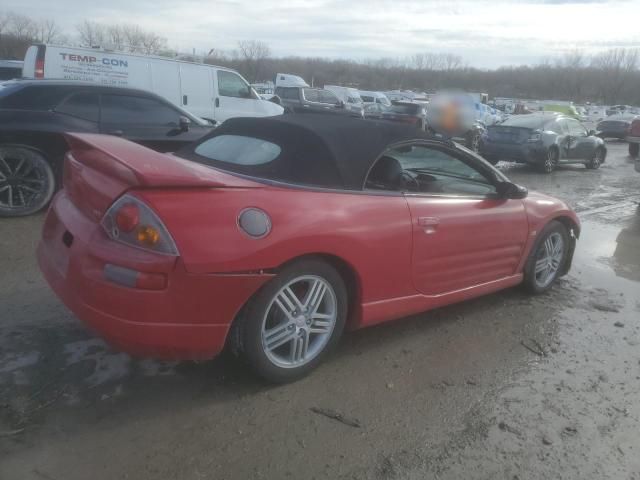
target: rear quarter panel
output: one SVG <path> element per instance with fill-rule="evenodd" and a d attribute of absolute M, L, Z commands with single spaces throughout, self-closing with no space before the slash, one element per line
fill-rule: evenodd
<path fill-rule="evenodd" d="M 188 272 L 201 274 L 214 273 L 238 273 L 274 269 L 292 259 L 309 254 L 326 254 L 339 257 L 353 269 L 359 281 L 361 302 L 365 302 L 416 294 L 410 277 L 411 245 L 411 229 L 409 209 L 403 196 L 354 194 L 267 187 L 254 188 L 147 191 L 137 192 L 160 216 L 173 236 Z M 240 212 L 247 207 L 258 207 L 268 213 L 272 222 L 272 231 L 262 239 L 251 238 L 238 228 L 237 219 Z"/>

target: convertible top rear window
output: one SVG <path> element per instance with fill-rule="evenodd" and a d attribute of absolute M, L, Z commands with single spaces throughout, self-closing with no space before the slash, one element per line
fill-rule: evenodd
<path fill-rule="evenodd" d="M 268 141 L 245 136 L 233 135 L 221 135 L 209 139 L 198 145 L 195 149 L 195 153 L 203 157 L 216 161 L 239 165 L 261 165 L 272 161 L 278 157 L 281 152 L 281 148 L 277 145 Z"/>

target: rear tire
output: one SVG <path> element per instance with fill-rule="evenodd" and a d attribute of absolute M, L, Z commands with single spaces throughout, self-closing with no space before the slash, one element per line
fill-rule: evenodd
<path fill-rule="evenodd" d="M 9 217 L 27 216 L 37 212 L 44 208 L 50 201 L 55 191 L 56 183 L 54 172 L 50 162 L 43 152 L 25 145 L 2 144 L 0 148 L 0 216 Z"/>
<path fill-rule="evenodd" d="M 559 153 L 557 149 L 552 147 L 548 150 L 543 163 L 540 164 L 540 170 L 544 173 L 550 174 L 554 171 L 558 164 L 559 157 Z"/>
<path fill-rule="evenodd" d="M 240 350 L 253 370 L 262 378 L 272 383 L 284 383 L 294 381 L 308 374 L 319 365 L 326 356 L 337 344 L 345 326 L 348 306 L 348 297 L 346 287 L 340 274 L 329 264 L 319 259 L 306 259 L 290 264 L 253 296 L 238 320 Z"/>
<path fill-rule="evenodd" d="M 629 143 L 629 154 L 631 158 L 638 158 L 640 151 L 640 144 L 638 143 Z"/>
<path fill-rule="evenodd" d="M 535 294 L 540 294 L 545 292 L 550 289 L 562 272 L 566 261 L 570 243 L 569 233 L 564 225 L 557 221 L 551 221 L 542 229 L 536 241 L 533 246 L 528 259 L 525 265 L 523 285 L 528 292 Z"/>

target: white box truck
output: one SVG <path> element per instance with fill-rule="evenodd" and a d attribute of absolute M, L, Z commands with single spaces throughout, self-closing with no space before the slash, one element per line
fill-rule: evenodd
<path fill-rule="evenodd" d="M 279 105 L 261 99 L 240 74 L 232 69 L 205 64 L 184 61 L 163 57 L 114 52 L 99 49 L 38 44 L 30 46 L 26 52 L 23 69 L 23 77 L 38 79 L 62 79 L 83 81 L 107 85 L 137 88 L 153 92 L 180 106 L 199 117 L 218 123 L 233 117 L 259 117 L 280 115 L 284 111 Z"/>

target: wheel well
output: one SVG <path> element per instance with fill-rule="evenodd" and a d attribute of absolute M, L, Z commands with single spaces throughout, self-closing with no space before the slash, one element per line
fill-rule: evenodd
<path fill-rule="evenodd" d="M 63 136 L 58 133 L 16 131 L 14 132 L 6 132 L 0 136 L 0 144 L 22 145 L 40 150 L 46 157 L 49 162 L 50 162 L 56 176 L 56 180 L 60 181 L 63 164 L 63 157 L 69 148 Z"/>
<path fill-rule="evenodd" d="M 576 238 L 579 238 L 580 232 L 580 227 L 576 224 L 574 220 L 567 216 L 560 216 L 553 219 L 554 220 L 560 222 L 567 230 L 569 232 L 573 231 Z"/>
<path fill-rule="evenodd" d="M 560 216 L 552 219 L 559 222 L 566 228 L 570 235 L 571 240 L 570 245 L 565 262 L 560 273 L 561 276 L 567 274 L 571 267 L 576 246 L 576 242 L 580 235 L 580 228 L 573 219 L 567 216 Z"/>

